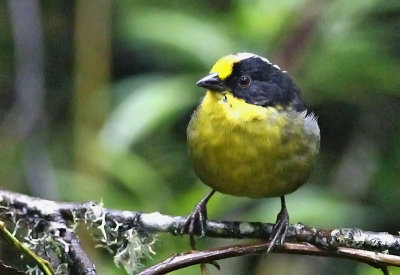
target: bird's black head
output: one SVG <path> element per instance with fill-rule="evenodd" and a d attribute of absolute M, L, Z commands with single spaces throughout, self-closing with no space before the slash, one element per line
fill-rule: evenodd
<path fill-rule="evenodd" d="M 300 96 L 300 91 L 287 73 L 281 70 L 278 66 L 271 63 L 265 58 L 249 53 L 239 53 L 224 57 L 217 62 L 212 69 L 210 74 L 199 81 L 197 85 L 217 92 L 228 91 L 238 98 L 244 99 L 248 103 L 265 107 L 274 106 L 291 107 L 298 111 L 304 111 L 306 107 Z"/>

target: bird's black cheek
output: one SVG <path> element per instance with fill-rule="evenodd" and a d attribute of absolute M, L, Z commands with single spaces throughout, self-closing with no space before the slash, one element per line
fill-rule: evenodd
<path fill-rule="evenodd" d="M 268 106 L 272 105 L 276 98 L 277 87 L 273 83 L 265 82 L 259 82 L 261 83 L 256 83 L 249 92 L 251 100 L 251 103 L 261 106 Z"/>
<path fill-rule="evenodd" d="M 267 94 L 265 94 L 260 92 L 260 89 L 254 85 L 250 85 L 250 86 L 245 88 L 237 87 L 233 90 L 233 95 L 238 98 L 243 99 L 248 103 L 262 106 L 265 102 L 269 100 L 265 95 Z"/>
<path fill-rule="evenodd" d="M 251 103 L 251 98 L 255 96 L 251 93 L 251 90 L 247 88 L 235 87 L 232 92 L 234 93 L 232 94 L 238 98 L 243 99 L 247 102 L 250 103 Z"/>

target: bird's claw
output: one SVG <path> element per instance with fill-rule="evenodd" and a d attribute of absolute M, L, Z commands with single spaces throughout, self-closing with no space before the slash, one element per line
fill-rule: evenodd
<path fill-rule="evenodd" d="M 194 236 L 196 232 L 200 232 L 200 237 L 205 237 L 206 233 L 207 210 L 206 206 L 208 201 L 215 192 L 215 190 L 213 190 L 208 194 L 197 204 L 192 212 L 188 217 L 184 224 L 182 225 L 180 230 L 180 234 L 188 233 L 190 237 L 190 244 L 193 250 L 195 250 L 195 241 Z M 201 228 L 198 231 L 195 229 L 199 227 Z"/>
<path fill-rule="evenodd" d="M 200 237 L 205 237 L 206 231 L 205 232 L 207 216 L 206 202 L 205 204 L 203 200 L 197 204 L 192 212 L 188 217 L 184 224 L 182 226 L 180 232 L 182 234 L 188 233 L 190 237 L 190 243 L 191 247 L 195 250 L 195 241 L 194 237 L 196 230 L 196 228 L 200 227 Z"/>
<path fill-rule="evenodd" d="M 266 252 L 267 253 L 271 252 L 275 246 L 282 246 L 285 240 L 288 231 L 289 225 L 289 216 L 286 207 L 282 207 L 282 208 L 278 215 L 277 214 L 277 219 L 272 232 L 270 244 Z"/>

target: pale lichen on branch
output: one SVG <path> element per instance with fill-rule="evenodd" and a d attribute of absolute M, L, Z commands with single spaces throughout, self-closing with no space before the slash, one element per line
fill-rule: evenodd
<path fill-rule="evenodd" d="M 104 208 L 102 204 L 93 202 L 79 203 L 72 203 L 56 202 L 28 196 L 3 190 L 0 194 L 0 219 L 9 223 L 18 228 L 26 226 L 27 233 L 23 237 L 33 250 L 41 251 L 44 259 L 52 259 L 51 264 L 67 264 L 70 274 L 97 274 L 93 264 L 81 247 L 75 231 L 79 223 L 85 224 L 100 247 L 104 247 L 114 254 L 114 262 L 118 265 L 123 265 L 128 274 L 133 274 L 142 268 L 141 261 L 154 254 L 153 248 L 157 233 L 166 232 L 177 235 L 186 220 L 184 217 L 164 215 L 158 212 L 150 213 L 143 213 Z M 347 258 L 367 263 L 386 271 L 386 266 L 400 266 L 400 237 L 383 232 L 372 232 L 354 228 L 325 229 L 310 227 L 299 223 L 290 226 L 287 237 L 287 242 L 283 248 L 274 250 L 276 252 Z M 248 239 L 267 240 L 271 235 L 273 224 L 253 222 L 217 221 L 208 220 L 206 230 L 206 236 L 215 238 Z M 177 268 L 198 263 L 204 263 L 217 259 L 260 253 L 265 249 L 266 242 L 259 244 L 252 244 L 222 248 L 216 248 L 187 256 L 177 255 L 168 259 L 169 266 L 173 263 L 178 263 Z M 58 262 L 54 263 L 54 257 L 49 257 L 49 250 L 55 255 Z M 219 254 L 216 259 L 209 256 Z M 39 249 L 39 243 L 46 249 Z M 183 259 L 184 265 L 177 262 Z M 160 262 L 162 268 L 167 268 Z"/>

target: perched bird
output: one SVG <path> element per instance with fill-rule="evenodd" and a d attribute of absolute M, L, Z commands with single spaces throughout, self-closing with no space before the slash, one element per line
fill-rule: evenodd
<path fill-rule="evenodd" d="M 207 217 L 206 204 L 215 191 L 230 195 L 254 198 L 281 197 L 281 210 L 278 214 L 271 239 L 271 244 L 267 252 L 271 251 L 276 244 L 283 244 L 289 224 L 289 218 L 285 203 L 284 195 L 294 191 L 306 182 L 319 151 L 320 132 L 315 115 L 308 110 L 300 95 L 300 91 L 288 74 L 265 58 L 251 53 L 236 53 L 222 58 L 215 63 L 209 74 L 197 82 L 198 86 L 205 88 L 207 92 L 192 117 L 187 129 L 187 135 L 190 159 L 195 172 L 202 182 L 211 187 L 212 191 L 198 203 L 182 228 L 182 232 L 189 232 L 192 247 L 194 248 L 194 233 L 198 225 L 202 236 L 204 236 Z"/>

